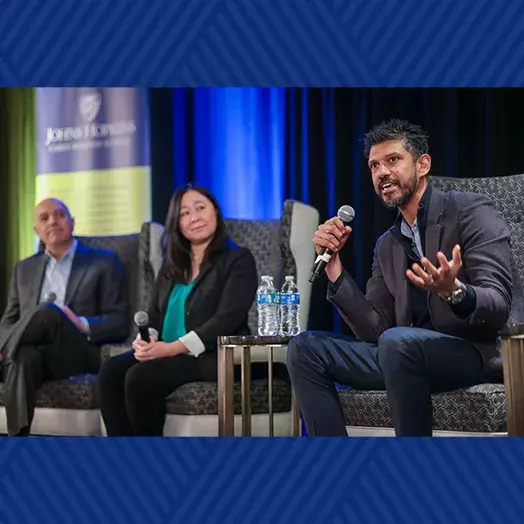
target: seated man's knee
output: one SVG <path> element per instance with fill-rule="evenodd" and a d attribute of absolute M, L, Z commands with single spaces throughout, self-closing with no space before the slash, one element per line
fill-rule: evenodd
<path fill-rule="evenodd" d="M 385 371 L 390 367 L 396 366 L 403 361 L 412 361 L 419 360 L 422 355 L 420 345 L 420 341 L 416 334 L 416 330 L 409 327 L 395 327 L 384 332 L 378 339 L 378 357 L 381 368 Z"/>
<path fill-rule="evenodd" d="M 323 345 L 323 341 L 328 335 L 324 333 L 311 331 L 306 331 L 297 335 L 290 340 L 287 353 L 287 364 L 288 368 L 291 372 L 296 368 L 304 364 L 308 365 L 312 357 L 318 356 Z"/>
<path fill-rule="evenodd" d="M 288 368 L 292 368 L 294 366 L 298 363 L 302 354 L 302 348 L 304 344 L 305 337 L 305 333 L 300 333 L 291 339 L 288 345 L 286 359 Z"/>
<path fill-rule="evenodd" d="M 23 344 L 18 347 L 16 355 L 16 361 L 19 363 L 23 362 L 25 365 L 36 366 L 40 366 L 42 363 L 42 353 L 36 346 L 27 344 Z"/>
<path fill-rule="evenodd" d="M 61 309 L 57 305 L 50 303 L 40 303 L 38 307 L 35 317 L 39 319 L 39 320 L 43 320 L 47 322 L 51 322 L 61 320 L 63 313 Z"/>

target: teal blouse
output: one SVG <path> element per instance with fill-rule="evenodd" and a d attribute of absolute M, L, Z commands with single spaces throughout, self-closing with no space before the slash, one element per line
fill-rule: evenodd
<path fill-rule="evenodd" d="M 162 334 L 162 340 L 169 343 L 177 340 L 181 337 L 186 334 L 185 317 L 185 303 L 194 285 L 194 280 L 188 284 L 175 284 L 170 294 L 166 311 L 163 323 Z"/>

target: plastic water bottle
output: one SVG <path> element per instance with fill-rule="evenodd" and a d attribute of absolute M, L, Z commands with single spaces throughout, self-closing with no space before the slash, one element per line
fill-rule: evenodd
<path fill-rule="evenodd" d="M 270 276 L 262 276 L 260 285 L 257 290 L 258 329 L 258 334 L 265 336 L 273 336 L 279 334 L 279 306 L 278 293 L 273 283 L 273 278 Z"/>
<path fill-rule="evenodd" d="M 300 295 L 293 276 L 286 276 L 285 281 L 281 289 L 280 296 L 280 330 L 282 335 L 297 335 L 300 331 L 300 319 L 299 315 L 300 301 Z"/>

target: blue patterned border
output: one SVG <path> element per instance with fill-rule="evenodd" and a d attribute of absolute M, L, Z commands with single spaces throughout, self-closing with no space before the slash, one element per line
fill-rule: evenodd
<path fill-rule="evenodd" d="M 524 10 L 516 0 L 148 0 L 0 0 L 0 85 L 61 86 L 229 86 L 233 85 L 324 86 L 521 86 L 524 80 L 521 58 L 523 44 Z"/>
<path fill-rule="evenodd" d="M 0 440 L 1 501 L 0 518 L 2 523 L 21 522 L 121 522 L 141 524 L 156 523 L 295 523 L 387 523 L 418 524 L 422 522 L 448 524 L 472 522 L 478 524 L 498 522 L 521 524 L 524 510 L 521 488 L 524 484 L 523 440 L 510 438 L 404 439 L 204 439 L 148 439 L 41 438 Z"/>

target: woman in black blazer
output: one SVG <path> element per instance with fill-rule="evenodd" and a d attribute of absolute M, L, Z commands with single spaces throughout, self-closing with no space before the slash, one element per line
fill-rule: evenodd
<path fill-rule="evenodd" d="M 236 335 L 249 334 L 248 313 L 256 294 L 257 276 L 254 258 L 249 250 L 227 243 L 224 220 L 216 200 L 206 189 L 187 187 L 176 191 L 172 198 L 167 216 L 165 233 L 167 257 L 154 286 L 149 310 L 150 324 L 153 329 L 151 343 L 146 343 L 137 336 L 132 351 L 109 359 L 101 366 L 98 378 L 102 413 L 108 436 L 162 436 L 165 418 L 165 398 L 182 385 L 188 382 L 217 380 L 217 337 L 221 335 Z"/>

